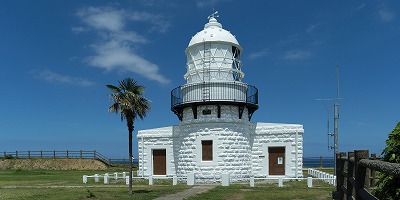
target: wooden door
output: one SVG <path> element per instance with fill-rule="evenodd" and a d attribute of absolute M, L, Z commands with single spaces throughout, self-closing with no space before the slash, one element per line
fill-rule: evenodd
<path fill-rule="evenodd" d="M 166 150 L 164 149 L 154 149 L 153 152 L 153 175 L 166 175 Z"/>
<path fill-rule="evenodd" d="M 285 147 L 269 147 L 268 151 L 269 153 L 269 175 L 285 175 Z"/>

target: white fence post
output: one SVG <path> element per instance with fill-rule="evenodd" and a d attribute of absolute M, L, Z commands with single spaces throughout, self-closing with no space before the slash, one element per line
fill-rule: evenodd
<path fill-rule="evenodd" d="M 87 183 L 87 175 L 83 175 L 83 183 Z"/>
<path fill-rule="evenodd" d="M 115 172 L 114 174 L 114 178 L 117 182 L 118 178 L 118 172 Z"/>
<path fill-rule="evenodd" d="M 308 177 L 307 180 L 307 184 L 308 188 L 309 188 L 313 187 L 312 178 L 313 177 Z"/>
<path fill-rule="evenodd" d="M 129 185 L 129 176 L 125 176 L 124 178 L 125 178 L 126 185 Z"/>
<path fill-rule="evenodd" d="M 221 180 L 222 178 L 221 182 L 222 186 L 229 186 L 229 174 L 225 173 L 224 173 L 222 174 L 221 175 Z"/>
<path fill-rule="evenodd" d="M 153 176 L 151 174 L 149 177 L 149 185 L 153 185 Z"/>
<path fill-rule="evenodd" d="M 109 184 L 109 175 L 107 172 L 104 176 L 104 184 Z"/>
<path fill-rule="evenodd" d="M 278 187 L 283 187 L 283 179 L 284 178 L 280 177 L 278 179 Z"/>
<path fill-rule="evenodd" d="M 177 176 L 175 174 L 173 177 L 173 185 L 177 185 Z"/>
<path fill-rule="evenodd" d="M 310 168 L 312 169 L 308 169 L 309 171 L 309 175 L 316 178 L 322 180 L 320 181 L 326 182 L 332 185 L 336 186 L 336 176 L 317 170 Z"/>
<path fill-rule="evenodd" d="M 195 173 L 188 173 L 187 176 L 187 185 L 195 185 Z"/>
<path fill-rule="evenodd" d="M 250 179 L 250 187 L 254 187 L 255 183 L 254 185 L 254 176 L 251 176 Z"/>
<path fill-rule="evenodd" d="M 95 182 L 99 182 L 99 174 L 95 174 L 94 177 Z"/>

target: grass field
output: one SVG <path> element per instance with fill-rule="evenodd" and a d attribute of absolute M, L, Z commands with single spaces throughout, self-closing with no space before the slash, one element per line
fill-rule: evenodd
<path fill-rule="evenodd" d="M 223 200 L 243 200 L 247 199 L 256 200 L 289 200 L 294 199 L 298 200 L 303 199 L 312 199 L 319 200 L 332 199 L 331 193 L 334 189 L 334 187 L 328 184 L 321 182 L 316 182 L 314 188 L 308 188 L 306 181 L 289 181 L 284 183 L 284 187 L 279 188 L 277 184 L 256 184 L 253 188 L 248 185 L 236 184 L 231 185 L 227 187 L 219 186 L 213 189 L 206 193 L 197 195 L 189 198 L 186 200 L 202 200 L 206 199 Z"/>
<path fill-rule="evenodd" d="M 82 175 L 89 175 L 128 171 L 126 168 L 111 168 L 113 169 L 100 171 L 98 170 L 17 170 L 0 170 L 0 199 L 13 199 L 17 200 L 24 199 L 47 199 L 51 200 L 74 199 L 146 199 L 153 199 L 157 197 L 178 192 L 190 187 L 182 184 L 172 187 L 172 181 L 156 181 L 154 186 L 147 186 L 148 182 L 143 180 L 135 181 L 133 188 L 134 193 L 132 196 L 128 194 L 128 188 L 123 180 L 116 182 L 114 181 L 107 185 L 103 184 L 102 178 L 99 183 L 95 183 L 93 179 L 89 179 L 85 185 L 82 181 Z"/>
<path fill-rule="evenodd" d="M 87 184 L 82 183 L 82 176 L 117 172 L 128 171 L 125 167 L 114 167 L 107 170 L 22 170 L 16 169 L 0 170 L 0 199 L 19 199 L 62 199 L 128 199 L 152 199 L 181 191 L 191 187 L 184 184 L 180 184 L 172 186 L 172 180 L 155 180 L 155 185 L 149 186 L 147 180 L 139 180 L 134 182 L 133 190 L 135 192 L 132 196 L 128 194 L 128 188 L 122 180 L 118 182 L 112 182 L 105 186 L 101 178 L 99 183 L 95 183 L 93 179 L 89 179 Z M 314 188 L 307 188 L 306 181 L 289 181 L 284 183 L 284 187 L 278 188 L 277 183 L 269 184 L 263 184 L 256 182 L 256 187 L 251 188 L 248 184 L 232 184 L 228 187 L 224 187 L 218 186 L 206 193 L 195 196 L 189 198 L 189 200 L 204 199 L 227 199 L 231 200 L 250 199 L 331 199 L 331 193 L 334 189 L 334 187 L 319 181 L 314 181 Z"/>

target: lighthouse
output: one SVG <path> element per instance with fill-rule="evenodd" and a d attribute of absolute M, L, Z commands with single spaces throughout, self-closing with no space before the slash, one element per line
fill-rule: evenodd
<path fill-rule="evenodd" d="M 218 22 L 216 12 L 208 17 L 208 21 L 201 30 L 192 37 L 185 51 L 186 59 L 186 72 L 183 76 L 186 83 L 171 90 L 171 111 L 178 117 L 179 125 L 138 131 L 139 163 L 138 176 L 177 176 L 183 179 L 190 174 L 199 182 L 219 182 L 223 174 L 229 176 L 230 181 L 246 181 L 252 176 L 275 176 L 302 177 L 302 144 L 304 131 L 303 126 L 298 124 L 252 123 L 251 119 L 258 107 L 258 91 L 256 87 L 243 82 L 245 74 L 242 70 L 243 66 L 241 58 L 243 50 L 235 36 L 227 30 Z"/>

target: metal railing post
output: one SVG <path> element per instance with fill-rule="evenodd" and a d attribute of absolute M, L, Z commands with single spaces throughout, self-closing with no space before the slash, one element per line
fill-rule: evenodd
<path fill-rule="evenodd" d="M 322 160 L 322 156 L 320 156 L 320 168 L 324 167 L 323 166 Z"/>

